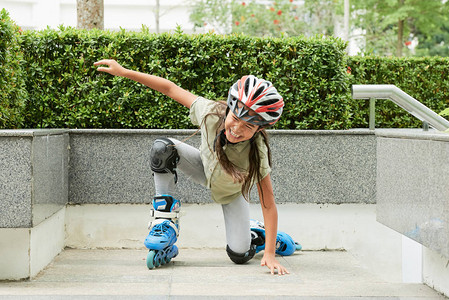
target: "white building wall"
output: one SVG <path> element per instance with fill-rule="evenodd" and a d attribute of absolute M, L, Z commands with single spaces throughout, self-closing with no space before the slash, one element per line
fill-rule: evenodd
<path fill-rule="evenodd" d="M 48 26 L 55 29 L 60 25 L 76 27 L 77 23 L 76 0 L 0 0 L 0 8 L 4 8 L 9 11 L 11 17 L 18 25 L 24 29 L 44 29 Z M 140 30 L 143 25 L 147 26 L 151 32 L 156 32 L 156 0 L 104 0 L 105 20 L 105 29 L 117 30 L 121 28 L 129 30 Z M 187 1 L 179 0 L 160 0 L 160 32 L 174 30 L 179 24 L 185 33 L 189 33 L 193 32 L 193 23 L 189 22 L 190 8 Z"/>
<path fill-rule="evenodd" d="M 15 22 L 24 29 L 35 29 L 40 30 L 49 27 L 54 29 L 61 25 L 75 27 L 77 26 L 76 0 L 0 0 L 0 8 L 6 8 Z M 104 0 L 104 25 L 106 30 L 118 30 L 121 28 L 128 30 L 141 30 L 143 24 L 147 26 L 151 32 L 156 32 L 156 0 Z M 189 18 L 191 10 L 189 4 L 193 1 L 181 0 L 159 0 L 160 4 L 159 25 L 159 32 L 174 31 L 179 24 L 185 33 L 201 33 L 209 31 L 213 29 L 210 25 L 202 28 L 198 28 L 194 31 L 194 24 L 190 22 Z M 348 51 L 348 55 L 355 55 L 360 51 L 355 37 L 351 37 L 349 42 Z M 343 37 L 343 30 L 341 24 L 336 24 L 336 29 L 334 35 L 338 37 Z M 302 1 L 296 0 L 296 2 L 301 5 Z"/>

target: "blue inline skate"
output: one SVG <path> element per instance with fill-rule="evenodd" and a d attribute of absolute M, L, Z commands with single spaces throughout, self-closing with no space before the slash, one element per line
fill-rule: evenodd
<path fill-rule="evenodd" d="M 169 263 L 172 259 L 178 255 L 178 248 L 175 243 L 179 234 L 179 213 L 181 205 L 180 201 L 169 195 L 160 195 L 153 198 L 153 208 L 151 211 L 152 220 L 150 222 L 148 227 L 150 231 L 144 242 L 145 245 L 149 250 L 146 261 L 147 267 L 150 269 Z"/>
<path fill-rule="evenodd" d="M 303 249 L 301 245 L 293 240 L 289 235 L 283 232 L 278 231 L 276 241 L 276 249 L 275 253 L 282 256 L 287 256 L 291 255 L 296 251 Z M 256 249 L 256 253 L 257 253 L 265 249 L 265 229 L 263 223 L 259 221 L 251 219 L 250 222 L 251 231 L 253 243 L 257 245 Z"/>

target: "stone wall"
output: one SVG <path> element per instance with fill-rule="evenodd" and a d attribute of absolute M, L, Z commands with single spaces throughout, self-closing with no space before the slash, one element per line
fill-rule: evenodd
<path fill-rule="evenodd" d="M 69 134 L 67 130 L 0 130 L 0 280 L 15 280 L 34 277 L 65 247 L 65 208 L 68 201 L 68 172 L 69 150 Z"/>
<path fill-rule="evenodd" d="M 444 133 L 426 133 L 421 131 L 376 130 L 377 140 L 377 220 L 381 223 L 433 250 L 449 258 L 449 135 Z"/>
<path fill-rule="evenodd" d="M 161 136 L 166 136 L 186 141 L 195 147 L 199 147 L 199 135 L 190 137 L 194 130 L 0 130 L 0 228 L 31 228 L 49 217 L 67 204 L 151 203 L 154 191 L 153 178 L 150 170 L 149 151 L 155 138 Z M 272 177 L 276 201 L 280 203 L 375 203 L 376 157 L 375 135 L 371 132 L 363 130 L 352 131 L 269 131 L 271 142 L 273 160 Z M 179 196 L 184 203 L 210 203 L 209 190 L 192 182 L 180 172 L 178 188 Z M 257 202 L 258 198 L 254 187 L 251 199 Z"/>
<path fill-rule="evenodd" d="M 65 247 L 65 205 L 128 204 L 150 204 L 154 191 L 149 161 L 150 148 L 157 137 L 164 136 L 186 141 L 197 148 L 200 137 L 190 130 L 0 130 L 0 280 L 27 278 L 34 276 Z M 377 221 L 449 258 L 449 138 L 448 134 L 410 130 L 389 130 L 307 131 L 269 131 L 273 158 L 272 179 L 277 203 L 325 204 L 377 204 Z M 178 195 L 182 202 L 188 204 L 202 204 L 211 202 L 208 191 L 179 173 Z M 257 194 L 253 189 L 252 201 L 257 203 Z"/>
<path fill-rule="evenodd" d="M 376 156 L 375 135 L 367 130 L 341 131 L 285 131 L 269 131 L 273 162 L 272 180 L 277 203 L 375 203 Z M 76 204 L 99 203 L 151 203 L 154 189 L 149 160 L 150 149 L 155 138 L 163 136 L 184 140 L 195 147 L 199 146 L 199 135 L 190 136 L 195 130 L 70 130 L 70 142 L 69 203 Z M 208 189 L 192 182 L 180 172 L 177 188 L 179 197 L 185 203 L 206 203 L 211 202 Z M 254 187 L 251 199 L 257 201 L 257 195 Z"/>
<path fill-rule="evenodd" d="M 67 204 L 68 196 L 68 182 L 69 136 L 68 131 L 60 130 L 1 130 L 0 135 L 0 228 L 29 228 L 35 226 L 58 211 Z"/>

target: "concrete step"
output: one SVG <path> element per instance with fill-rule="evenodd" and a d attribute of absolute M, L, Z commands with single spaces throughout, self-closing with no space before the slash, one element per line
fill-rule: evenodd
<path fill-rule="evenodd" d="M 363 267 L 350 253 L 343 251 L 302 251 L 288 257 L 279 257 L 280 262 L 287 267 L 291 274 L 282 276 L 271 276 L 267 268 L 259 265 L 262 253 L 257 254 L 255 258 L 245 265 L 235 265 L 228 258 L 224 249 L 192 249 L 182 248 L 178 257 L 168 264 L 153 270 L 147 270 L 145 263 L 147 250 L 84 250 L 66 249 L 44 270 L 31 281 L 11 282 L 0 282 L 0 299 L 150 299 L 190 299 L 226 299 L 230 298 L 253 299 L 269 298 L 280 299 L 359 299 L 448 299 L 424 284 L 408 284 L 397 282 L 386 282 Z"/>

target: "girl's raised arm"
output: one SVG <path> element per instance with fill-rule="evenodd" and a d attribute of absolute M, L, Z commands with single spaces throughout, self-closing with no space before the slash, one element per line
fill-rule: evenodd
<path fill-rule="evenodd" d="M 94 63 L 95 66 L 105 65 L 108 67 L 98 67 L 97 70 L 101 72 L 105 72 L 112 75 L 124 77 L 136 81 L 145 85 L 152 89 L 156 90 L 173 99 L 179 103 L 189 108 L 197 96 L 182 88 L 178 86 L 169 80 L 156 76 L 143 73 L 136 71 L 130 70 L 123 67 L 118 63 L 115 60 L 105 59 Z"/>

